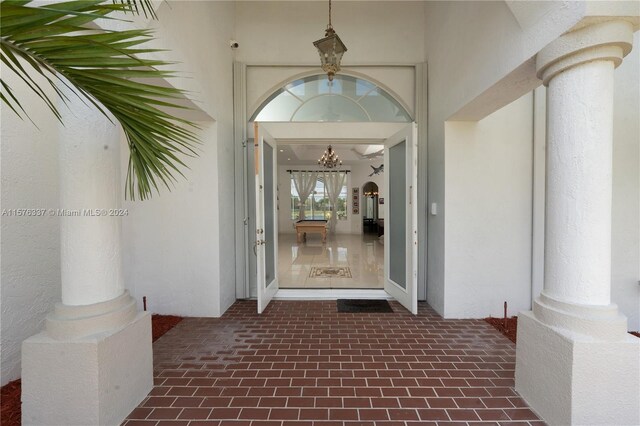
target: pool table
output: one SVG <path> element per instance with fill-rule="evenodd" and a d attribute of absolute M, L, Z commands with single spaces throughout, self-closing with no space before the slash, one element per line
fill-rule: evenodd
<path fill-rule="evenodd" d="M 327 241 L 326 240 L 328 221 L 326 220 L 300 220 L 294 223 L 297 235 L 297 242 L 300 243 L 304 240 L 306 242 L 306 233 L 317 233 L 321 235 L 323 243 Z"/>

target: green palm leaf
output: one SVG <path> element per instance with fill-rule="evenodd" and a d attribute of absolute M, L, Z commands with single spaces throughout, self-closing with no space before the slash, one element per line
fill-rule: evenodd
<path fill-rule="evenodd" d="M 154 79 L 174 77 L 173 72 L 157 69 L 171 64 L 165 61 L 140 57 L 161 50 L 140 47 L 153 36 L 149 30 L 106 31 L 87 26 L 96 19 L 103 19 L 115 12 L 141 13 L 152 18 L 156 16 L 150 0 L 83 0 L 60 2 L 37 7 L 29 5 L 30 1 L 2 0 L 0 4 L 0 57 L 5 66 L 19 77 L 49 108 L 60 121 L 61 116 L 55 102 L 33 77 L 37 75 L 52 87 L 57 97 L 67 102 L 67 98 L 61 89 L 61 85 L 71 88 L 83 101 L 91 103 L 104 114 L 110 113 L 122 125 L 130 151 L 130 155 L 125 194 L 131 198 L 147 199 L 163 185 L 170 189 L 182 167 L 186 167 L 180 157 L 196 155 L 198 140 L 193 131 L 194 123 L 168 114 L 161 108 L 185 108 L 177 104 L 176 99 L 184 97 L 184 91 L 154 84 Z M 0 100 L 11 108 L 21 118 L 28 115 L 17 94 L 5 81 L 0 79 Z"/>

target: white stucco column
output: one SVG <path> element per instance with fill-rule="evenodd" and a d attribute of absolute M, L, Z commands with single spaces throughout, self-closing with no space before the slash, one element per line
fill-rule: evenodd
<path fill-rule="evenodd" d="M 81 103 L 74 94 L 69 93 L 70 106 L 60 105 L 63 124 L 51 142 L 59 144 L 60 188 L 60 209 L 49 213 L 60 216 L 62 302 L 47 316 L 44 331 L 24 341 L 22 348 L 22 425 L 68 424 L 73 425 L 118 425 L 152 388 L 153 376 L 150 315 L 146 312 L 138 312 L 135 301 L 125 289 L 122 267 L 120 201 L 122 197 L 119 153 L 120 131 L 117 125 L 111 122 L 92 106 Z"/>
<path fill-rule="evenodd" d="M 625 22 L 613 22 L 578 31 L 554 48 L 547 48 L 538 55 L 538 73 L 548 87 L 547 162 L 547 183 L 545 249 L 545 272 L 544 295 L 559 301 L 591 305 L 608 305 L 610 301 L 611 263 L 612 155 L 613 129 L 613 94 L 614 70 L 631 47 L 632 34 L 631 25 Z M 582 50 L 585 36 L 595 32 L 605 33 L 609 40 L 597 40 L 608 43 Z"/>
<path fill-rule="evenodd" d="M 123 294 L 124 288 L 121 253 L 121 218 L 118 214 L 121 199 L 120 182 L 120 157 L 119 153 L 120 135 L 118 127 L 97 111 L 82 108 L 80 116 L 67 108 L 61 107 L 64 124 L 61 128 L 59 146 L 60 186 L 60 214 L 62 303 L 66 305 L 86 305 L 107 301 Z"/>
<path fill-rule="evenodd" d="M 640 340 L 627 335 L 627 321 L 610 301 L 611 281 L 611 244 L 613 101 L 614 70 L 631 50 L 633 37 L 633 24 L 621 19 L 584 25 L 560 37 L 538 53 L 536 60 L 538 76 L 547 87 L 547 134 L 544 290 L 534 302 L 532 312 L 523 312 L 519 317 L 516 376 L 516 388 L 536 411 L 550 424 L 640 424 Z"/>

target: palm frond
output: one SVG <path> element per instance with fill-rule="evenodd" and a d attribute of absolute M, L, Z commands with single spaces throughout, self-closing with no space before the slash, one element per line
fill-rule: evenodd
<path fill-rule="evenodd" d="M 55 96 L 65 102 L 69 101 L 60 87 L 68 86 L 85 102 L 92 104 L 104 114 L 110 113 L 122 125 L 130 151 L 129 169 L 127 174 L 126 195 L 131 198 L 147 199 L 163 185 L 170 189 L 177 175 L 182 175 L 180 168 L 186 166 L 180 157 L 197 155 L 196 147 L 199 142 L 193 131 L 195 123 L 167 114 L 162 108 L 184 108 L 175 101 L 185 95 L 182 90 L 155 84 L 155 80 L 174 77 L 174 72 L 161 69 L 171 63 L 165 61 L 147 58 L 146 54 L 162 51 L 139 46 L 153 37 L 150 30 L 107 31 L 88 27 L 96 19 L 108 18 L 114 12 L 141 13 L 156 18 L 151 0 L 76 0 L 30 7 L 30 1 L 2 0 L 0 4 L 0 53 L 4 65 L 21 79 L 49 108 L 57 118 L 62 119 L 55 101 L 41 85 L 42 79 L 53 88 Z M 18 96 L 1 78 L 0 99 L 20 117 L 28 115 Z"/>
<path fill-rule="evenodd" d="M 153 7 L 152 0 L 113 0 L 114 3 L 120 3 L 126 6 L 128 11 L 137 14 L 142 13 L 146 17 L 154 19 L 157 19 L 157 16 Z"/>

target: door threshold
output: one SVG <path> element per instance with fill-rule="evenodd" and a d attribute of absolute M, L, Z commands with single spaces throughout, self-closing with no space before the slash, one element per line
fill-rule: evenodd
<path fill-rule="evenodd" d="M 385 290 L 369 289 L 365 289 L 361 290 L 357 289 L 279 289 L 273 297 L 274 300 L 326 300 L 349 299 L 380 299 L 393 300 L 393 297 L 388 294 Z"/>

